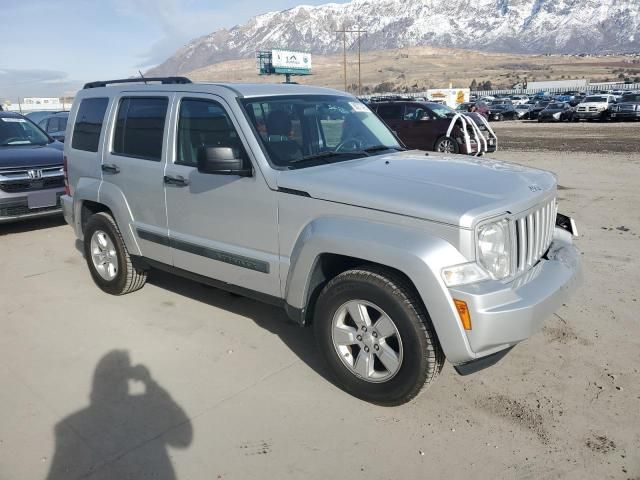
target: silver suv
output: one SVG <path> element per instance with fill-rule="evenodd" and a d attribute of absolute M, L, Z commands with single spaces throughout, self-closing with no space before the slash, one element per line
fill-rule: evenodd
<path fill-rule="evenodd" d="M 341 387 L 355 396 L 380 405 L 398 405 L 411 399 L 441 371 L 445 358 L 463 375 L 494 364 L 514 346 L 540 329 L 545 318 L 561 305 L 579 270 L 579 255 L 572 243 L 573 221 L 556 212 L 556 180 L 552 173 L 491 160 L 406 150 L 379 118 L 357 99 L 343 92 L 306 86 L 266 84 L 195 84 L 179 76 L 132 84 L 131 80 L 90 83 L 77 95 L 71 112 L 65 149 L 69 195 L 63 197 L 64 216 L 83 242 L 88 267 L 96 284 L 109 294 L 120 295 L 142 288 L 151 269 L 160 269 L 284 307 L 291 320 L 314 328 L 318 346 Z"/>

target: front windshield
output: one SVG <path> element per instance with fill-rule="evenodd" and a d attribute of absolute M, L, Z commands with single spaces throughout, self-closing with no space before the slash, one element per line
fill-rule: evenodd
<path fill-rule="evenodd" d="M 50 138 L 31 122 L 21 117 L 0 117 L 0 147 L 26 145 L 44 145 L 50 142 Z"/>
<path fill-rule="evenodd" d="M 456 112 L 451 108 L 445 105 L 437 104 L 430 104 L 429 109 L 434 113 L 436 117 L 441 118 L 451 118 L 456 115 Z"/>
<path fill-rule="evenodd" d="M 250 120 L 258 134 L 272 164 L 277 167 L 300 168 L 320 163 L 347 160 L 378 154 L 391 149 L 402 150 L 401 146 L 388 128 L 367 106 L 352 98 L 339 96 L 315 95 L 297 95 L 243 100 L 243 105 Z"/>
<path fill-rule="evenodd" d="M 625 102 L 640 102 L 640 94 L 627 94 L 622 97 L 622 101 Z"/>
<path fill-rule="evenodd" d="M 594 102 L 594 103 L 607 102 L 607 98 L 606 97 L 596 96 L 588 96 L 584 101 L 585 103 Z"/>
<path fill-rule="evenodd" d="M 549 109 L 563 109 L 564 107 L 564 103 L 551 103 L 546 107 Z"/>

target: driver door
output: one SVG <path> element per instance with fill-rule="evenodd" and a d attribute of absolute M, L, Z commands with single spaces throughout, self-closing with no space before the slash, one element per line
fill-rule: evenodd
<path fill-rule="evenodd" d="M 281 297 L 279 280 L 277 194 L 269 189 L 259 169 L 254 167 L 252 176 L 246 177 L 198 172 L 197 158 L 200 147 L 209 146 L 232 147 L 241 151 L 245 158 L 255 166 L 255 161 L 235 118 L 222 98 L 214 95 L 181 94 L 176 96 L 173 113 L 175 117 L 171 124 L 177 126 L 170 141 L 172 146 L 165 173 L 165 186 L 169 237 L 174 267 L 272 296 Z"/>

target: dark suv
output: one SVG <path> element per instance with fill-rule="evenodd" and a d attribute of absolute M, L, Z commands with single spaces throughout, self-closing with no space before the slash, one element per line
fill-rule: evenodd
<path fill-rule="evenodd" d="M 614 120 L 640 120 L 640 93 L 629 93 L 623 95 L 616 105 L 612 106 L 611 111 L 611 118 Z"/>
<path fill-rule="evenodd" d="M 454 121 L 455 116 L 459 113 L 445 105 L 428 102 L 406 101 L 388 101 L 386 102 L 373 102 L 369 105 L 409 148 L 416 149 L 449 153 L 476 154 L 478 149 L 473 133 L 469 131 L 469 149 L 466 143 L 460 121 Z M 494 138 L 488 138 L 487 152 L 495 151 L 495 142 Z M 481 133 L 486 139 L 489 135 L 486 128 L 483 124 L 476 122 Z"/>
<path fill-rule="evenodd" d="M 61 213 L 60 198 L 64 191 L 63 154 L 63 145 L 46 134 L 31 121 L 19 114 L 10 112 L 0 112 L 0 223 L 27 218 L 57 214 Z"/>

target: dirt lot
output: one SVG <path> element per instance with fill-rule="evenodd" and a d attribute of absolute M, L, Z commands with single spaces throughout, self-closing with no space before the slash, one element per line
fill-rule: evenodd
<path fill-rule="evenodd" d="M 422 479 L 427 478 L 640 479 L 640 329 L 636 313 L 640 305 L 640 157 L 637 146 L 640 124 L 615 126 L 593 124 L 552 126 L 504 124 L 497 127 L 503 145 L 536 151 L 504 150 L 494 156 L 555 171 L 558 175 L 560 210 L 576 217 L 580 231 L 579 246 L 584 253 L 584 284 L 556 315 L 548 319 L 544 331 L 517 347 L 494 368 L 463 378 L 447 365 L 436 383 L 415 401 L 398 408 L 380 408 L 358 401 L 339 390 L 330 382 L 315 350 L 311 331 L 286 323 L 280 310 L 164 274 L 155 274 L 145 289 L 122 298 L 105 295 L 92 284 L 82 256 L 76 251 L 71 230 L 57 219 L 0 227 L 0 288 L 3 296 L 0 329 L 0 480 L 43 479 L 54 462 L 59 470 L 49 479 L 120 479 L 133 470 L 135 478 L 191 479 L 302 478 Z M 573 144 L 592 145 L 584 151 L 573 151 Z"/>
<path fill-rule="evenodd" d="M 578 123 L 539 123 L 535 121 L 516 122 L 512 121 L 491 123 L 499 138 L 501 150 L 536 152 L 541 151 L 578 152 L 603 154 L 616 153 L 628 153 L 640 155 L 640 122 L 592 122 L 582 121 Z"/>

